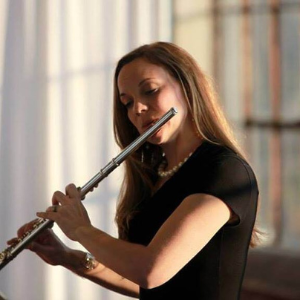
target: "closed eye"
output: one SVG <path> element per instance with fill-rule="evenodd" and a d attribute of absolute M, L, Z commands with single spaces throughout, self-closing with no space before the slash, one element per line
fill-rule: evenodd
<path fill-rule="evenodd" d="M 153 94 L 159 90 L 158 88 L 154 88 L 156 89 L 151 89 L 146 91 L 145 93 L 146 95 L 150 95 Z"/>
<path fill-rule="evenodd" d="M 133 102 L 134 101 L 129 101 L 126 103 L 124 103 L 125 108 L 127 108 L 127 109 L 131 107 Z"/>

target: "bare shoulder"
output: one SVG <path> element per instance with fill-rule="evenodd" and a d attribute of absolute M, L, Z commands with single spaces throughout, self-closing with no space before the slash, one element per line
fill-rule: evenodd
<path fill-rule="evenodd" d="M 230 208 L 220 199 L 212 195 L 199 193 L 190 195 L 184 199 L 175 212 L 176 214 L 181 215 L 181 218 L 186 218 L 188 221 L 189 219 L 193 222 L 199 223 L 206 222 L 208 219 L 210 224 L 215 223 L 217 227 L 220 227 L 230 220 L 232 218 L 232 214 Z"/>

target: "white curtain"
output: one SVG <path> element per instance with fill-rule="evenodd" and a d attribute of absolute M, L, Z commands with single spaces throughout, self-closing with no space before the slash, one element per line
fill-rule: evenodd
<path fill-rule="evenodd" d="M 35 218 L 35 212 L 46 209 L 51 203 L 52 193 L 56 190 L 63 190 L 68 183 L 72 182 L 81 187 L 118 153 L 112 134 L 112 78 L 114 66 L 119 58 L 130 50 L 142 44 L 157 40 L 171 40 L 172 0 L 166 0 L 18 0 L 0 0 L 0 247 L 4 250 L 7 240 L 15 236 L 18 228 L 25 223 Z M 47 265 L 35 255 L 26 250 L 21 252 L 16 258 L 0 271 L 0 290 L 9 299 L 13 300 L 108 299 L 129 299 L 108 291 L 61 268 Z M 113 220 L 116 196 L 120 185 L 122 166 L 100 183 L 99 189 L 86 196 L 85 204 L 94 225 L 116 236 L 116 228 Z M 75 248 L 82 249 L 80 245 L 68 241 L 55 225 L 54 230 L 67 244 Z"/>

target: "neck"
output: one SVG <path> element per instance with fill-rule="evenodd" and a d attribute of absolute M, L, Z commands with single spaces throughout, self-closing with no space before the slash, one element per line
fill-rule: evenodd
<path fill-rule="evenodd" d="M 183 142 L 177 143 L 181 145 L 180 146 L 176 144 L 174 145 L 175 144 L 166 145 L 163 149 L 163 150 L 165 154 L 165 158 L 167 162 L 167 165 L 165 170 L 169 170 L 175 167 L 192 153 L 200 146 L 203 140 L 204 139 L 202 139 L 198 137 L 194 138 L 191 139 L 189 143 Z"/>

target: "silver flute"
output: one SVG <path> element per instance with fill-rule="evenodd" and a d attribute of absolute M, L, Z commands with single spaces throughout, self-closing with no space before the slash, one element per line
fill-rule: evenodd
<path fill-rule="evenodd" d="M 132 153 L 136 150 L 150 137 L 170 119 L 177 113 L 177 108 L 171 108 L 168 112 L 159 119 L 155 124 L 142 134 L 130 144 L 119 154 L 115 157 L 102 169 L 80 189 L 81 200 L 85 199 L 85 195 L 98 186 L 99 183 L 106 177 L 115 169 Z M 5 266 L 12 260 L 31 242 L 44 230 L 53 226 L 53 221 L 48 219 L 38 218 L 33 225 L 32 229 L 26 232 L 19 238 L 18 238 L 16 243 L 10 246 L 5 249 L 0 254 L 0 270 Z"/>

